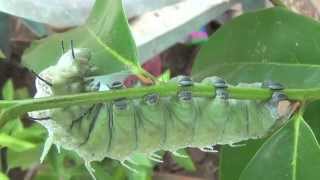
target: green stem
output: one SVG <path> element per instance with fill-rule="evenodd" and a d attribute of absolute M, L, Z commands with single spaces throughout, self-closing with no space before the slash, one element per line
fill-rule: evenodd
<path fill-rule="evenodd" d="M 103 42 L 102 41 L 95 33 L 95 32 L 88 27 L 86 25 L 86 28 L 93 38 L 108 52 L 117 60 L 123 64 L 129 67 L 130 70 L 135 74 L 139 74 L 151 79 L 153 82 L 157 82 L 157 79 L 151 74 L 142 68 L 138 65 L 133 63 L 131 60 L 127 59 L 119 54 L 119 53 L 111 48 Z"/>
<path fill-rule="evenodd" d="M 0 116 L 0 127 L 9 120 L 17 117 L 27 112 L 48 109 L 66 107 L 76 105 L 87 105 L 105 102 L 120 98 L 134 99 L 139 98 L 151 93 L 156 93 L 163 97 L 168 96 L 175 96 L 179 90 L 181 88 L 175 84 L 163 84 L 145 87 L 140 87 L 117 90 L 85 93 L 71 95 L 67 95 L 33 99 L 5 101 L 0 101 L 0 108 L 4 109 Z M 255 88 L 229 87 L 228 91 L 231 97 L 235 99 L 262 100 L 270 99 L 272 92 L 267 89 Z M 290 100 L 304 101 L 308 100 L 308 101 L 320 99 L 320 88 L 315 88 L 313 89 L 288 89 L 284 90 Z M 208 85 L 196 84 L 190 88 L 194 97 L 215 97 L 215 87 Z"/>
<path fill-rule="evenodd" d="M 286 8 L 288 7 L 280 0 L 270 0 L 271 3 L 275 6 Z"/>

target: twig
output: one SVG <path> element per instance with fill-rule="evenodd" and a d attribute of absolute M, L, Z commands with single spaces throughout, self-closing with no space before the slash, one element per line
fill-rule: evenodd
<path fill-rule="evenodd" d="M 88 105 L 107 102 L 113 100 L 120 98 L 134 99 L 143 97 L 148 94 L 153 93 L 159 94 L 159 95 L 164 97 L 175 96 L 180 89 L 180 87 L 175 84 L 167 83 L 169 84 L 165 84 L 142 87 L 138 87 L 118 90 L 84 93 L 76 94 L 33 99 L 17 100 L 8 101 L 2 100 L 0 102 L 0 108 L 3 108 L 0 117 L 0 127 L 10 120 L 16 118 L 24 113 L 34 111 L 56 108 L 59 108 L 76 105 Z M 257 88 L 231 87 L 228 90 L 230 97 L 236 99 L 259 100 L 266 100 L 271 98 L 272 93 L 269 89 Z M 320 88 L 314 88 L 312 89 L 287 89 L 283 90 L 290 100 L 305 101 L 320 100 Z M 208 85 L 197 84 L 189 88 L 192 92 L 193 96 L 198 97 L 215 97 L 215 87 Z"/>

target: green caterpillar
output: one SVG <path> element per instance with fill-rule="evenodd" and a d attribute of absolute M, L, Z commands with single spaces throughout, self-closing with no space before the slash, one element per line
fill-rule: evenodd
<path fill-rule="evenodd" d="M 213 151 L 212 146 L 218 144 L 233 144 L 245 140 L 259 138 L 264 136 L 287 121 L 292 112 L 292 108 L 289 104 L 285 112 L 278 112 L 278 106 L 280 102 L 287 101 L 285 96 L 281 93 L 275 92 L 273 98 L 268 101 L 240 100 L 229 98 L 225 90 L 228 86 L 223 80 L 216 77 L 208 77 L 200 83 L 214 85 L 217 89 L 215 98 L 207 97 L 193 97 L 188 88 L 194 84 L 187 76 L 179 76 L 167 82 L 182 87 L 175 97 L 161 97 L 157 94 L 149 94 L 138 99 L 131 100 L 123 98 L 93 105 L 85 105 L 31 112 L 29 116 L 47 128 L 49 136 L 46 142 L 41 160 L 42 161 L 52 144 L 76 152 L 84 159 L 86 166 L 93 177 L 93 170 L 89 163 L 93 161 L 100 161 L 107 157 L 118 160 L 124 165 L 126 161 L 132 162 L 131 157 L 136 154 L 143 154 L 155 159 L 154 153 L 159 150 L 165 150 L 173 152 L 185 147 L 195 147 L 207 151 Z M 49 67 L 40 73 L 36 81 L 37 92 L 35 98 L 84 92 L 109 90 L 114 91 L 123 87 L 122 83 L 117 81 L 108 86 L 100 82 L 92 82 L 86 78 L 95 71 L 89 62 L 91 56 L 89 49 L 72 49 L 64 54 L 59 60 L 57 64 Z M 250 87 L 262 87 L 261 83 L 246 84 L 242 83 L 237 86 Z"/>

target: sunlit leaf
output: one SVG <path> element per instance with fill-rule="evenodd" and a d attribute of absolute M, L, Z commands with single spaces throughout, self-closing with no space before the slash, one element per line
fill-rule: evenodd
<path fill-rule="evenodd" d="M 272 80 L 281 82 L 287 87 L 301 88 L 304 87 L 320 87 L 320 82 L 318 78 L 320 75 L 320 63 L 319 59 L 320 55 L 320 23 L 307 17 L 301 16 L 283 8 L 272 8 L 260 11 L 247 13 L 227 23 L 216 32 L 202 47 L 196 59 L 192 74 L 195 79 L 201 79 L 205 77 L 215 75 L 223 77 L 232 83 L 245 82 L 260 82 L 266 80 Z"/>
<path fill-rule="evenodd" d="M 106 0 L 97 0 L 90 17 L 86 24 L 86 25 L 71 30 L 64 33 L 56 34 L 34 43 L 30 49 L 23 55 L 23 63 L 28 67 L 38 72 L 47 67 L 56 63 L 58 59 L 62 54 L 61 41 L 64 40 L 66 48 L 70 46 L 70 40 L 74 40 L 75 48 L 83 47 L 81 48 L 89 48 L 92 53 L 92 58 L 91 62 L 99 68 L 99 73 L 103 74 L 121 71 L 129 67 L 137 66 L 138 63 L 136 47 L 130 32 L 127 20 L 124 14 L 122 6 L 122 1 Z"/>
<path fill-rule="evenodd" d="M 0 172 L 0 180 L 9 180 L 9 178 L 4 174 Z"/>
<path fill-rule="evenodd" d="M 27 141 L 22 140 L 8 135 L 3 133 L 1 133 L 0 136 L 0 146 L 7 147 L 12 150 L 18 152 L 20 152 L 25 151 L 37 147 L 34 144 Z"/>
<path fill-rule="evenodd" d="M 14 98 L 14 88 L 12 80 L 7 80 L 2 90 L 2 93 L 3 99 L 8 100 L 13 100 Z"/>

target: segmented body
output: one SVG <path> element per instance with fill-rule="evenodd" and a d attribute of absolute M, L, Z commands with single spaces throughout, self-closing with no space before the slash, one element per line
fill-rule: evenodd
<path fill-rule="evenodd" d="M 93 161 L 100 161 L 106 157 L 122 161 L 130 160 L 134 154 L 143 154 L 149 156 L 159 150 L 166 150 L 174 152 L 181 148 L 188 147 L 194 147 L 205 149 L 217 144 L 233 144 L 245 140 L 258 138 L 266 135 L 273 128 L 277 121 L 288 118 L 289 112 L 283 115 L 278 114 L 277 103 L 247 100 L 238 100 L 218 96 L 214 98 L 193 97 L 187 89 L 179 92 L 174 97 L 159 97 L 156 93 L 148 96 L 133 100 L 121 99 L 98 104 L 67 107 L 29 113 L 30 117 L 37 118 L 51 117 L 47 121 L 37 121 L 48 129 L 49 135 L 44 152 L 45 155 L 52 143 L 60 147 L 77 152 L 85 161 L 89 170 L 92 173 L 89 163 Z M 41 97 L 109 89 L 105 84 L 93 84 L 85 79 L 91 73 L 92 68 L 89 64 L 90 56 L 79 49 L 75 49 L 75 59 L 71 58 L 71 51 L 62 56 L 57 65 L 45 69 L 40 75 L 44 79 L 52 84 L 51 86 L 39 79 L 36 80 L 37 91 L 35 98 Z M 168 82 L 184 86 L 190 86 L 193 84 L 177 84 L 182 77 L 177 77 Z M 242 84 L 241 86 L 261 87 L 260 83 L 253 84 Z M 212 78 L 207 78 L 200 83 L 212 84 Z"/>

